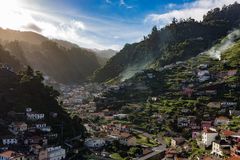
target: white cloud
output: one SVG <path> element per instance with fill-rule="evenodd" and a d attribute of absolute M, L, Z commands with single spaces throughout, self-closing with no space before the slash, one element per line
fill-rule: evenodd
<path fill-rule="evenodd" d="M 167 9 L 171 9 L 177 6 L 177 4 L 173 3 L 169 3 L 166 7 Z"/>
<path fill-rule="evenodd" d="M 121 37 L 117 36 L 113 36 L 114 39 L 119 39 Z"/>
<path fill-rule="evenodd" d="M 18 30 L 31 30 L 37 32 L 39 32 L 45 36 L 52 38 L 66 40 L 77 44 L 82 47 L 104 49 L 110 48 L 119 50 L 125 43 L 130 43 L 140 41 L 144 35 L 148 34 L 153 24 L 157 24 L 161 26 L 171 22 L 173 17 L 180 19 L 181 18 L 187 18 L 191 17 L 201 21 L 203 15 L 210 9 L 217 7 L 221 7 L 225 4 L 227 5 L 235 2 L 236 1 L 240 2 L 240 0 L 199 0 L 192 2 L 179 5 L 172 3 L 166 5 L 166 9 L 171 10 L 166 13 L 161 14 L 155 13 L 146 16 L 145 20 L 146 24 L 142 24 L 141 19 L 139 23 L 120 19 L 112 17 L 108 18 L 108 17 L 101 18 L 91 17 L 85 15 L 71 8 L 67 10 L 64 5 L 63 8 L 56 7 L 45 5 L 43 6 L 42 0 L 7 0 L 2 3 L 0 7 L 0 27 Z M 134 7 L 129 5 L 127 0 L 105 0 L 106 3 L 111 3 L 128 9 Z"/>
<path fill-rule="evenodd" d="M 106 3 L 111 4 L 113 2 L 110 0 L 105 0 Z"/>
<path fill-rule="evenodd" d="M 85 28 L 85 26 L 83 22 L 75 20 L 72 20 L 71 24 L 75 27 L 77 28 L 75 29 L 80 29 L 84 30 Z"/>
<path fill-rule="evenodd" d="M 119 2 L 120 6 L 123 6 L 127 8 L 128 9 L 132 9 L 134 7 L 129 5 L 124 1 L 126 0 L 120 0 Z"/>
<path fill-rule="evenodd" d="M 198 0 L 193 2 L 187 3 L 182 4 L 184 5 L 178 6 L 183 9 L 173 10 L 172 10 L 166 13 L 161 14 L 155 13 L 149 14 L 145 19 L 145 23 L 149 22 L 152 23 L 157 23 L 163 25 L 167 24 L 171 22 L 173 18 L 181 19 L 186 19 L 190 17 L 195 19 L 198 20 L 202 20 L 203 15 L 207 13 L 210 9 L 213 9 L 217 7 L 222 7 L 223 5 L 227 5 L 232 4 L 235 2 L 240 2 L 240 0 Z"/>
<path fill-rule="evenodd" d="M 45 36 L 50 38 L 66 40 L 77 44 L 82 47 L 89 48 L 107 49 L 109 48 L 113 49 L 118 50 L 127 42 L 132 41 L 139 36 L 139 32 L 134 32 L 136 28 L 127 27 L 121 23 L 112 23 L 112 21 L 97 19 L 93 17 L 87 17 L 78 13 L 74 14 L 66 14 L 62 13 L 60 14 L 53 11 L 47 11 L 41 8 L 35 9 L 33 4 L 30 8 L 25 4 L 17 5 L 13 2 L 24 2 L 24 0 L 8 0 L 9 3 L 5 3 L 5 5 L 0 6 L 0 27 L 12 29 L 16 30 L 29 31 L 33 31 L 38 32 Z M 118 35 L 118 38 L 113 36 Z M 131 34 L 124 34 L 130 32 Z M 80 15 L 79 17 L 74 15 Z"/>
<path fill-rule="evenodd" d="M 126 5 L 125 1 L 124 0 L 120 0 L 120 5 Z"/>

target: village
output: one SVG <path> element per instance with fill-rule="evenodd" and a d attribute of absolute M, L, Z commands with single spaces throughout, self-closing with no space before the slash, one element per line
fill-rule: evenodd
<path fill-rule="evenodd" d="M 62 140 L 62 132 L 63 127 L 60 122 L 53 127 L 44 120 L 52 121 L 58 118 L 58 112 L 51 112 L 47 114 L 35 112 L 30 106 L 25 108 L 25 112 L 20 112 L 12 111 L 7 113 L 7 117 L 2 117 L 0 123 L 2 129 L 0 135 L 1 140 L 0 155 L 0 160 L 20 159 L 25 160 L 32 160 L 36 159 L 41 160 L 49 160 L 72 159 L 70 153 L 81 154 L 83 150 L 89 153 L 84 159 L 113 159 L 117 160 L 128 159 L 144 160 L 153 159 L 192 159 L 207 160 L 211 159 L 216 160 L 226 159 L 231 160 L 240 159 L 240 126 L 239 95 L 239 85 L 236 81 L 238 70 L 233 68 L 216 73 L 215 68 L 220 68 L 212 64 L 213 62 L 194 64 L 190 62 L 180 62 L 160 68 L 159 71 L 144 71 L 136 75 L 136 79 L 144 80 L 144 83 L 132 80 L 123 82 L 119 85 L 111 85 L 92 83 L 71 86 L 59 85 L 61 95 L 58 100 L 63 107 L 72 117 L 77 116 L 81 118 L 87 133 L 87 137 L 75 137 L 71 139 Z M 152 90 L 154 84 L 160 87 L 162 84 L 167 83 L 168 87 L 166 91 Z M 148 95 L 156 91 L 156 96 L 144 96 L 146 100 L 140 103 L 135 101 L 140 99 L 144 94 Z M 166 71 L 167 82 L 163 82 L 160 80 L 161 73 Z M 121 95 L 131 93 L 130 98 L 126 99 Z M 52 130 L 58 126 L 59 130 Z M 186 75 L 191 78 L 186 79 Z"/>
<path fill-rule="evenodd" d="M 160 71 L 169 70 L 173 70 L 184 71 L 183 75 L 188 75 L 191 79 L 182 79 L 179 86 L 174 86 L 161 96 L 152 97 L 148 97 L 145 103 L 133 103 L 127 99 L 125 104 L 118 111 L 110 106 L 122 105 L 123 100 L 113 96 L 120 93 L 126 93 L 129 88 L 133 88 L 140 92 L 149 93 L 147 85 L 127 81 L 118 86 L 116 85 L 108 85 L 91 87 L 93 92 L 84 92 L 84 89 L 90 86 L 82 87 L 73 90 L 69 89 L 64 95 L 68 98 L 64 102 L 67 110 L 73 114 L 79 115 L 82 119 L 89 135 L 89 137 L 85 139 L 84 146 L 88 148 L 94 157 L 98 159 L 104 158 L 117 159 L 123 159 L 127 157 L 131 159 L 174 159 L 178 158 L 185 159 L 191 158 L 196 159 L 240 159 L 240 133 L 239 129 L 240 113 L 238 105 L 239 99 L 234 98 L 234 94 L 239 94 L 239 84 L 234 81 L 228 81 L 237 75 L 237 69 L 232 69 L 213 74 L 213 67 L 206 63 L 195 66 L 196 70 L 193 70 L 193 66 L 189 67 L 189 63 L 183 62 L 178 62 L 175 64 L 169 65 L 159 69 Z M 139 75 L 144 78 L 147 83 L 159 80 L 156 72 L 148 71 Z M 170 78 L 167 80 L 175 85 L 179 83 Z M 176 101 L 176 97 L 184 97 Z M 82 93 L 89 93 L 83 96 Z"/>
<path fill-rule="evenodd" d="M 52 127 L 47 124 L 45 120 L 48 116 L 52 118 L 57 118 L 58 114 L 56 113 L 49 113 L 49 116 L 42 113 L 38 113 L 33 111 L 31 107 L 26 107 L 25 113 L 20 113 L 12 111 L 8 113 L 8 117 L 1 119 L 1 130 L 0 137 L 1 139 L 0 152 L 1 150 L 0 157 L 1 160 L 19 159 L 24 160 L 30 160 L 37 159 L 42 160 L 49 159 L 54 160 L 61 159 L 65 159 L 66 155 L 66 150 L 59 145 L 57 145 L 57 139 L 60 135 L 52 131 Z M 22 121 L 18 121 L 19 118 Z M 9 121 L 13 119 L 15 121 Z"/>

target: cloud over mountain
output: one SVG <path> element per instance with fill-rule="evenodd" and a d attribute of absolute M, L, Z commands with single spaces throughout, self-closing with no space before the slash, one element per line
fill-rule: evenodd
<path fill-rule="evenodd" d="M 146 16 L 145 21 L 145 23 L 157 23 L 161 26 L 171 22 L 173 18 L 182 19 L 186 19 L 190 17 L 195 19 L 198 20 L 202 20 L 203 15 L 207 13 L 210 9 L 213 9 L 217 7 L 221 7 L 225 5 L 233 4 L 235 2 L 240 2 L 240 0 L 197 0 L 197 1 L 185 3 L 179 5 L 173 4 L 172 3 L 167 5 L 167 8 L 171 8 L 170 9 L 168 12 L 159 14 L 157 13 L 152 13 Z M 179 9 L 173 9 L 175 8 L 181 8 Z"/>

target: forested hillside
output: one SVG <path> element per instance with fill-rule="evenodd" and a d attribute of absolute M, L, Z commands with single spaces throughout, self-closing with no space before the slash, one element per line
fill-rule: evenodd
<path fill-rule="evenodd" d="M 6 30 L 0 29 L 0 35 L 1 43 L 4 49 L 7 50 L 10 55 L 14 57 L 14 59 L 18 61 L 19 65 L 26 66 L 28 65 L 39 71 L 57 81 L 63 83 L 80 83 L 87 80 L 93 73 L 97 69 L 100 67 L 99 61 L 97 57 L 94 52 L 87 49 L 80 48 L 76 45 L 69 42 L 57 40 L 50 40 L 43 36 L 36 33 L 30 32 L 22 32 L 11 30 Z M 8 63 L 8 61 L 3 61 L 3 63 Z"/>
<path fill-rule="evenodd" d="M 0 111 L 1 113 L 0 118 L 7 116 L 10 112 L 19 113 L 24 113 L 26 108 L 27 107 L 31 107 L 34 111 L 42 113 L 48 115 L 53 112 L 58 114 L 58 118 L 51 118 L 51 116 L 47 116 L 46 122 L 54 126 L 53 130 L 58 130 L 60 133 L 58 125 L 63 122 L 64 128 L 64 136 L 70 137 L 84 133 L 84 128 L 81 124 L 78 118 L 72 119 L 70 117 L 63 109 L 58 103 L 56 99 L 59 95 L 59 93 L 51 87 L 43 84 L 43 75 L 39 72 L 35 72 L 29 67 L 22 71 L 17 74 L 5 67 L 0 69 Z M 14 118 L 11 119 L 13 122 Z"/>
<path fill-rule="evenodd" d="M 144 36 L 144 40 L 138 43 L 130 44 L 126 44 L 124 48 L 118 53 L 108 61 L 106 65 L 95 73 L 94 80 L 99 82 L 108 81 L 113 79 L 124 80 L 131 77 L 136 73 L 142 70 L 150 68 L 157 68 L 179 61 L 186 60 L 197 55 L 202 52 L 214 45 L 218 40 L 227 35 L 228 32 L 239 26 L 240 22 L 240 4 L 236 3 L 228 6 L 225 6 L 221 9 L 217 8 L 208 12 L 203 18 L 203 21 L 199 22 L 191 18 L 184 20 L 179 20 L 173 19 L 172 23 L 163 28 L 159 30 L 155 26 L 152 30 L 152 33 L 145 37 Z"/>
<path fill-rule="evenodd" d="M 21 64 L 14 56 L 10 55 L 10 53 L 8 51 L 4 50 L 4 49 L 0 44 L 0 64 L 3 65 L 7 64 L 7 65 L 11 66 L 14 70 L 19 71 L 24 68 L 23 67 Z"/>
<path fill-rule="evenodd" d="M 185 99 L 188 98 L 192 100 L 195 100 L 199 98 L 199 94 L 206 97 L 209 103 L 212 99 L 208 99 L 209 95 L 202 94 L 202 92 L 214 86 L 214 87 L 218 94 L 213 98 L 216 101 L 220 101 L 223 99 L 233 100 L 239 102 L 239 82 L 240 74 L 239 70 L 240 64 L 240 40 L 235 40 L 232 45 L 228 48 L 222 51 L 218 50 L 220 54 L 220 59 L 211 55 L 212 48 L 202 54 L 200 54 L 185 61 L 179 62 L 163 67 L 159 70 L 148 69 L 136 74 L 131 78 L 121 83 L 121 87 L 116 90 L 111 90 L 104 93 L 104 97 L 107 97 L 108 103 L 102 103 L 101 99 L 97 100 L 101 109 L 110 108 L 114 110 L 120 110 L 121 107 L 129 103 L 144 103 L 151 97 L 160 97 L 164 100 L 168 99 L 172 99 L 177 103 L 181 98 Z M 201 76 L 201 66 L 206 66 L 203 72 L 207 72 L 207 77 Z M 231 85 L 237 86 L 233 90 L 229 91 Z M 188 97 L 189 89 L 190 87 L 191 98 Z M 220 46 L 222 44 L 217 42 L 216 46 Z"/>

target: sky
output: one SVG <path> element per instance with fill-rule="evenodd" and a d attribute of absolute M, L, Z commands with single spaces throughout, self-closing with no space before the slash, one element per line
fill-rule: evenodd
<path fill-rule="evenodd" d="M 207 13 L 208 10 L 225 5 L 231 4 L 237 1 L 240 3 L 240 0 L 7 0 L 0 3 L 0 27 L 24 31 L 34 31 L 52 39 L 57 39 L 66 40 L 78 44 L 80 47 L 96 49 L 110 49 L 119 50 L 127 43 L 134 43 L 142 40 L 144 35 L 148 35 L 155 24 L 159 29 L 170 23 L 174 17 L 178 19 L 191 17 L 197 20 L 202 20 L 202 16 Z"/>

